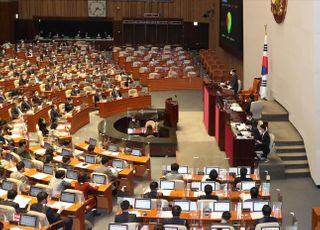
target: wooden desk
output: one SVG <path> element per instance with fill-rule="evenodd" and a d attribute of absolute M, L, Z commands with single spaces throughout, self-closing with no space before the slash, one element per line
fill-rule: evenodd
<path fill-rule="evenodd" d="M 316 207 L 312 208 L 312 230 L 320 230 L 320 209 L 319 207 Z"/>
<path fill-rule="evenodd" d="M 28 113 L 28 112 L 24 114 L 24 119 L 25 117 L 28 129 L 28 132 L 36 132 L 36 126 L 38 123 L 39 118 L 43 118 L 47 121 L 45 122 L 49 122 L 49 117 L 48 112 L 50 108 L 50 106 L 45 106 L 45 107 L 31 113 Z"/>
<path fill-rule="evenodd" d="M 141 83 L 149 86 L 150 91 L 160 91 L 179 90 L 201 90 L 202 86 L 202 78 L 198 77 L 192 77 L 194 78 L 189 77 L 185 77 L 183 78 L 173 78 L 153 79 L 147 79 L 141 78 Z"/>
<path fill-rule="evenodd" d="M 73 113 L 71 117 L 67 117 L 68 122 L 71 123 L 71 127 L 70 134 L 74 134 L 77 131 L 82 127 L 88 124 L 89 124 L 90 120 L 89 111 L 90 113 L 90 108 L 88 107 L 85 108 L 80 110 L 81 111 L 73 112 Z"/>
<path fill-rule="evenodd" d="M 208 175 L 190 174 L 189 174 L 183 179 L 187 182 L 193 182 L 202 181 L 203 177 Z M 218 178 L 221 182 L 226 182 L 233 183 L 235 178 L 234 177 L 230 175 L 227 177 L 228 176 L 223 176 L 219 175 Z M 250 177 L 251 179 L 255 181 L 260 182 L 260 178 L 259 176 L 255 174 L 251 174 Z"/>
<path fill-rule="evenodd" d="M 216 96 L 216 90 L 213 90 L 211 89 L 209 84 L 206 84 L 204 81 L 203 90 L 203 108 L 204 106 L 203 120 L 207 131 L 210 136 L 215 136 L 215 116 Z"/>
<path fill-rule="evenodd" d="M 9 112 L 9 110 L 12 106 L 12 103 L 4 103 L 6 104 L 1 104 L 0 111 L 0 115 L 1 119 L 3 119 L 7 121 L 10 121 L 11 120 Z"/>
<path fill-rule="evenodd" d="M 125 112 L 129 109 L 136 109 L 147 108 L 151 106 L 151 95 L 146 95 L 142 96 L 125 98 L 118 100 L 111 101 L 97 102 L 97 105 L 99 109 L 99 115 L 104 118 L 107 117 L 120 113 Z"/>

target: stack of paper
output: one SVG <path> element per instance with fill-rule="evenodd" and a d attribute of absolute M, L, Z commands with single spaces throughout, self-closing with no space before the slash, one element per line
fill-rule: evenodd
<path fill-rule="evenodd" d="M 26 207 L 31 200 L 31 198 L 27 198 L 21 195 L 17 195 L 14 200 L 14 202 L 18 203 L 20 208 L 26 208 Z"/>
<path fill-rule="evenodd" d="M 72 203 L 62 202 L 58 201 L 60 202 L 56 202 L 49 206 L 54 209 L 61 209 L 63 207 L 65 209 L 71 208 L 70 207 L 74 204 Z"/>
<path fill-rule="evenodd" d="M 34 151 L 37 155 L 44 155 L 46 150 L 47 149 L 40 148 L 42 149 L 38 149 Z"/>
<path fill-rule="evenodd" d="M 41 173 L 37 173 L 31 176 L 32 177 L 36 179 L 41 180 L 49 176 L 48 175 L 48 174 L 43 173 L 39 172 Z"/>
<path fill-rule="evenodd" d="M 62 160 L 62 156 L 55 156 L 53 159 L 56 161 L 61 162 Z"/>

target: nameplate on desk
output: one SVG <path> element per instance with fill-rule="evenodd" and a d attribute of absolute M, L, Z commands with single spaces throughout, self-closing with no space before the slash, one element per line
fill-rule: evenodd
<path fill-rule="evenodd" d="M 222 215 L 222 212 L 213 212 L 210 214 L 210 218 L 213 219 L 221 219 Z"/>
<path fill-rule="evenodd" d="M 137 211 L 129 211 L 129 214 L 134 214 L 138 217 L 141 217 L 141 213 Z"/>
<path fill-rule="evenodd" d="M 197 191 L 193 193 L 194 195 L 194 197 L 198 197 L 206 194 L 202 191 Z"/>
<path fill-rule="evenodd" d="M 14 166 L 14 167 L 7 169 L 12 172 L 17 172 L 17 168 Z"/>
<path fill-rule="evenodd" d="M 7 195 L 7 193 L 8 191 L 1 189 L 0 190 L 0 197 Z"/>
<path fill-rule="evenodd" d="M 76 149 L 74 149 L 74 154 L 75 156 L 83 154 L 84 152 L 80 150 Z M 87 145 L 86 148 L 87 150 Z"/>

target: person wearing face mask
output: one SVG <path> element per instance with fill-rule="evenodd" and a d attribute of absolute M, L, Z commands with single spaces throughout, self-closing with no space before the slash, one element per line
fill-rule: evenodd
<path fill-rule="evenodd" d="M 113 98 L 117 99 L 121 99 L 122 97 L 122 95 L 118 87 L 114 87 L 111 94 Z"/>
<path fill-rule="evenodd" d="M 48 195 L 46 192 L 42 191 L 37 194 L 37 203 L 35 203 L 30 206 L 30 210 L 33 211 L 40 212 L 45 214 L 48 220 L 49 224 L 52 224 L 58 221 L 62 220 L 64 223 L 65 229 L 70 230 L 72 229 L 73 222 L 72 219 L 68 218 L 62 218 L 61 219 L 60 214 L 64 209 L 64 207 L 62 207 L 56 212 L 51 208 L 48 205 L 47 207 L 48 199 Z M 63 227 L 61 223 L 61 227 L 60 225 L 54 226 L 58 229 Z"/>
<path fill-rule="evenodd" d="M 265 125 L 260 125 L 261 133 L 261 140 L 256 140 L 255 147 L 255 151 L 261 151 L 264 153 L 261 156 L 261 160 L 263 161 L 267 161 L 267 157 L 270 151 L 270 146 L 269 148 L 270 142 L 270 136 Z"/>
<path fill-rule="evenodd" d="M 237 94 L 239 86 L 238 83 L 238 74 L 237 76 L 236 71 L 235 69 L 231 69 L 230 73 L 231 77 L 230 85 L 232 90 L 233 90 L 235 94 Z"/>

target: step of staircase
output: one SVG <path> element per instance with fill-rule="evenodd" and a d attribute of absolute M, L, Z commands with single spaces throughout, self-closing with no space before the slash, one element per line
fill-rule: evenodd
<path fill-rule="evenodd" d="M 274 142 L 276 147 L 279 146 L 291 146 L 304 145 L 304 141 L 303 140 L 291 141 L 286 141 L 282 140 L 284 141 L 276 141 Z"/>
<path fill-rule="evenodd" d="M 302 168 L 300 169 L 285 169 L 285 173 L 287 178 L 291 178 L 306 177 L 310 177 L 310 172 L 309 168 Z"/>
<path fill-rule="evenodd" d="M 283 163 L 285 164 L 285 168 L 288 169 L 297 169 L 308 168 L 308 161 L 306 160 L 284 160 Z"/>
<path fill-rule="evenodd" d="M 302 152 L 306 152 L 305 147 L 304 145 L 287 146 L 283 146 L 285 145 L 281 146 L 276 146 L 275 148 L 275 152 L 278 153 L 293 153 Z"/>
<path fill-rule="evenodd" d="M 262 120 L 270 122 L 269 121 L 281 122 L 279 121 L 288 121 L 289 119 L 289 114 L 263 114 L 262 112 Z"/>
<path fill-rule="evenodd" d="M 283 161 L 298 160 L 307 160 L 307 156 L 305 152 L 300 152 L 296 153 L 277 153 L 277 154 Z"/>

